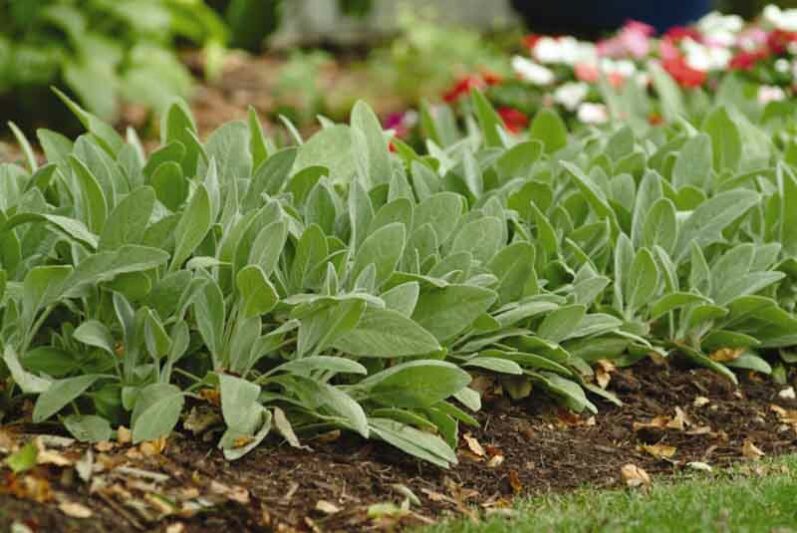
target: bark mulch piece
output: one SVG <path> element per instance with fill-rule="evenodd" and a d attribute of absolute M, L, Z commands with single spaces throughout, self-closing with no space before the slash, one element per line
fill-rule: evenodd
<path fill-rule="evenodd" d="M 118 444 L 93 448 L 94 463 L 103 465 L 88 482 L 81 481 L 74 466 L 39 465 L 25 475 L 15 476 L 4 469 L 0 494 L 0 525 L 6 528 L 16 521 L 35 531 L 234 531 L 347 530 L 423 524 L 450 515 L 464 514 L 475 517 L 478 512 L 505 508 L 514 496 L 564 491 L 583 486 L 623 487 L 620 469 L 629 462 L 647 471 L 656 483 L 660 477 L 703 464 L 719 467 L 740 460 L 752 460 L 761 453 L 772 455 L 797 452 L 797 401 L 778 394 L 784 387 L 755 376 L 743 376 L 739 389 L 709 370 L 686 370 L 647 361 L 629 369 L 613 371 L 608 387 L 625 403 L 621 408 L 601 401 L 595 417 L 573 415 L 539 398 L 512 403 L 500 396 L 489 397 L 494 385 L 487 383 L 488 392 L 478 428 L 462 428 L 458 466 L 447 471 L 410 459 L 385 445 L 335 433 L 302 442 L 313 451 L 280 445 L 263 446 L 235 463 L 225 462 L 212 443 L 179 436 L 147 448 Z M 75 518 L 58 507 L 66 502 L 82 505 L 92 513 L 90 518 Z M 85 447 L 74 445 L 55 451 L 72 462 L 85 456 Z M 420 501 L 404 511 L 400 506 L 410 493 Z M 48 484 L 45 494 L 29 478 Z"/>

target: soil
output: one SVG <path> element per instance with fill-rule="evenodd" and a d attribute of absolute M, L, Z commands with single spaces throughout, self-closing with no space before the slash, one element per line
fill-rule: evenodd
<path fill-rule="evenodd" d="M 476 519 L 481 512 L 501 512 L 515 496 L 560 492 L 586 485 L 598 487 L 624 487 L 620 469 L 629 462 L 645 470 L 656 483 L 668 475 L 693 468 L 721 467 L 740 460 L 797 452 L 797 401 L 778 396 L 783 387 L 753 375 L 744 376 L 738 388 L 711 371 L 675 368 L 663 363 L 646 362 L 629 369 L 612 371 L 608 387 L 625 403 L 620 407 L 598 400 L 599 413 L 593 417 L 574 415 L 537 396 L 511 404 L 504 396 L 490 396 L 494 385 L 483 379 L 479 384 L 487 389 L 479 428 L 460 429 L 459 465 L 447 471 L 406 457 L 386 445 L 332 432 L 303 442 L 311 451 L 273 442 L 230 464 L 210 444 L 182 434 L 171 437 L 162 451 L 117 444 L 93 449 L 96 473 L 90 483 L 79 481 L 72 466 L 40 465 L 23 477 L 4 470 L 5 488 L 0 493 L 0 523 L 4 528 L 16 521 L 28 525 L 34 531 L 260 531 L 380 529 L 429 523 L 448 516 L 466 515 Z M 64 502 L 79 502 L 93 512 L 89 519 L 69 517 L 58 506 Z M 25 491 L 25 477 L 34 477 L 48 484 L 48 493 L 37 498 L 34 490 Z M 64 457 L 85 457 L 84 448 L 74 444 L 60 451 Z M 409 491 L 419 500 L 407 511 L 400 508 Z"/>
<path fill-rule="evenodd" d="M 352 53 L 331 55 L 312 69 L 307 68 L 303 76 L 290 82 L 283 82 L 282 70 L 291 66 L 290 58 L 285 53 L 268 53 L 261 55 L 251 55 L 244 52 L 229 52 L 225 59 L 221 74 L 210 80 L 203 78 L 202 56 L 199 52 L 187 51 L 181 57 L 195 77 L 195 87 L 189 101 L 201 138 L 205 138 L 222 124 L 234 120 L 246 120 L 250 105 L 256 110 L 267 135 L 287 137 L 287 132 L 278 119 L 278 114 L 284 114 L 293 120 L 305 138 L 319 129 L 315 114 L 322 114 L 336 121 L 344 121 L 356 98 L 365 98 L 380 117 L 407 110 L 410 103 L 393 91 L 386 90 L 366 70 L 361 61 L 362 57 Z M 39 98 L 52 105 L 43 112 L 31 116 L 14 114 L 16 95 L 0 99 L 0 115 L 15 121 L 27 135 L 31 143 L 36 143 L 35 128 L 44 127 L 75 137 L 84 131 L 76 119 L 46 90 Z M 128 126 L 136 129 L 148 150 L 157 148 L 158 122 L 144 106 L 125 104 L 115 128 L 122 133 Z M 0 162 L 22 162 L 23 156 L 9 130 L 0 128 Z M 38 156 L 42 158 L 37 146 L 33 146 Z"/>
<path fill-rule="evenodd" d="M 366 98 L 380 117 L 405 110 L 411 104 L 393 91 L 385 91 L 357 58 L 344 54 L 330 55 L 312 67 L 303 66 L 303 74 L 282 74 L 286 68 L 290 70 L 295 63 L 285 54 L 269 53 L 257 56 L 239 52 L 228 52 L 221 74 L 215 79 L 204 80 L 201 73 L 203 60 L 199 54 L 192 52 L 184 55 L 183 60 L 198 78 L 190 103 L 200 134 L 203 138 L 228 121 L 245 119 L 250 106 L 256 110 L 268 133 L 285 133 L 277 117 L 282 112 L 296 123 L 303 135 L 308 135 L 319 128 L 315 114 L 320 113 L 336 121 L 346 120 L 348 112 L 357 98 Z M 143 109 L 129 105 L 125 110 L 121 125 L 131 125 L 140 129 L 145 126 L 149 117 Z"/>

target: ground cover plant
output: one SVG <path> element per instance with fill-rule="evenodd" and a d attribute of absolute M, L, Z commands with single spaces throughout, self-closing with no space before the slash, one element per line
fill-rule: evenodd
<path fill-rule="evenodd" d="M 273 431 L 297 447 L 305 435 L 337 428 L 382 441 L 441 468 L 455 463 L 459 425 L 475 425 L 481 397 L 470 385 L 473 373 L 495 374 L 511 398 L 547 395 L 575 412 L 595 412 L 594 397 L 618 402 L 596 379 L 592 365 L 600 360 L 623 366 L 649 356 L 683 358 L 736 381 L 736 371 L 784 374 L 797 338 L 795 302 L 797 183 L 789 113 L 755 123 L 732 107 L 716 106 L 697 122 L 682 116 L 668 125 L 635 132 L 627 125 L 570 134 L 555 111 L 540 110 L 528 136 L 512 136 L 481 92 L 469 95 L 472 112 L 461 129 L 447 115 L 422 115 L 428 135 L 425 156 L 386 134 L 368 105 L 357 103 L 349 126 L 327 122 L 306 142 L 296 132 L 293 146 L 278 147 L 263 135 L 257 116 L 225 125 L 201 141 L 185 105 L 175 102 L 163 117 L 161 146 L 147 156 L 133 131 L 124 137 L 61 94 L 87 131 L 74 142 L 50 130 L 37 132 L 47 162 L 41 165 L 20 133 L 19 140 L 28 155 L 25 166 L 2 164 L 1 284 L 4 422 L 29 415 L 34 423 L 59 422 L 80 441 L 106 441 L 123 425 L 136 443 L 166 438 L 181 421 L 186 407 L 206 399 L 218 402 L 224 429 L 219 446 L 230 461 L 244 456 Z"/>

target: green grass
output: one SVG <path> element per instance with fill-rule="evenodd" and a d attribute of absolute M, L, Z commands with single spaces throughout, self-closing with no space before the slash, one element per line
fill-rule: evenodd
<path fill-rule="evenodd" d="M 637 490 L 605 490 L 585 489 L 563 495 L 552 495 L 519 502 L 514 517 L 492 517 L 479 524 L 462 521 L 449 522 L 428 529 L 426 533 L 458 532 L 509 532 L 588 531 L 657 532 L 676 531 L 680 533 L 711 531 L 754 532 L 764 531 L 797 532 L 797 454 L 783 458 L 751 464 L 712 474 L 694 474 L 666 482 L 654 480 L 654 485 L 647 494 Z"/>

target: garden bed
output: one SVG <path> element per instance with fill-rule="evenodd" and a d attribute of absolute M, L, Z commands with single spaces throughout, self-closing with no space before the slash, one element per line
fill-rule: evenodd
<path fill-rule="evenodd" d="M 167 531 L 265 530 L 284 526 L 305 530 L 336 530 L 375 526 L 426 524 L 446 516 L 464 514 L 475 519 L 482 513 L 501 512 L 515 496 L 567 491 L 586 485 L 602 488 L 622 486 L 621 468 L 629 463 L 643 468 L 657 484 L 661 477 L 685 470 L 723 467 L 739 460 L 753 460 L 762 453 L 772 456 L 797 451 L 797 401 L 780 392 L 789 388 L 755 376 L 744 376 L 738 389 L 724 378 L 707 370 L 688 370 L 650 361 L 610 373 L 610 388 L 625 402 L 621 408 L 602 402 L 595 418 L 577 416 L 539 399 L 511 404 L 503 397 L 490 397 L 490 380 L 479 380 L 486 389 L 485 407 L 478 417 L 483 426 L 460 438 L 459 464 L 448 471 L 419 462 L 382 444 L 332 432 L 303 443 L 313 450 L 268 446 L 256 450 L 236 463 L 227 463 L 213 447 L 183 433 L 170 437 L 161 453 L 120 444 L 97 444 L 93 452 L 95 465 L 93 496 L 71 465 L 86 454 L 84 445 L 48 448 L 69 461 L 67 466 L 39 465 L 27 475 L 50 485 L 51 500 L 35 503 L 36 494 L 25 494 L 24 476 L 15 479 L 6 469 L 6 489 L 0 499 L 0 520 L 4 528 L 18 520 L 37 531 L 139 531 L 159 527 Z M 59 507 L 64 501 L 79 503 L 92 511 L 86 519 L 67 517 Z M 400 509 L 410 490 L 420 500 L 405 512 Z M 26 497 L 22 501 L 9 494 L 17 490 Z M 207 509 L 189 511 L 206 503 Z"/>

